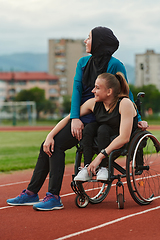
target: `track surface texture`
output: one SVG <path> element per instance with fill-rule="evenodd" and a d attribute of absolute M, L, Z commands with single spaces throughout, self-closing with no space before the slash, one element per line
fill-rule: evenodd
<path fill-rule="evenodd" d="M 85 208 L 78 208 L 75 204 L 75 194 L 70 187 L 71 177 L 74 171 L 74 165 L 66 165 L 61 194 L 62 201 L 65 209 L 49 211 L 37 211 L 33 210 L 32 206 L 11 206 L 7 205 L 6 200 L 13 197 L 17 196 L 22 190 L 26 188 L 30 180 L 33 170 L 27 170 L 14 172 L 5 174 L 3 173 L 0 174 L 0 239 L 5 240 L 15 240 L 19 239 L 28 240 L 39 240 L 43 239 L 47 240 L 58 239 L 65 239 L 102 240 L 106 239 L 113 240 L 117 239 L 124 240 L 134 240 L 136 239 L 147 240 L 151 239 L 156 240 L 160 238 L 160 230 L 159 226 L 160 220 L 160 200 L 159 198 L 155 200 L 150 204 L 145 206 L 141 206 L 135 203 L 131 197 L 127 188 L 126 179 L 124 179 L 125 197 L 124 209 L 118 209 L 116 201 L 116 190 L 115 185 L 116 181 L 114 181 L 109 194 L 103 202 L 99 204 L 90 204 Z M 39 193 L 40 200 L 44 197 L 48 188 L 48 178 Z M 48 128 L 49 131 L 52 128 Z M 31 129 L 26 129 L 27 131 Z"/>

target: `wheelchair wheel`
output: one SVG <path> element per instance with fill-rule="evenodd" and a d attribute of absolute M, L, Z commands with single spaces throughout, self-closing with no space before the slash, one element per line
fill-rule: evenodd
<path fill-rule="evenodd" d="M 147 131 L 138 133 L 131 142 L 129 149 L 128 154 L 126 165 L 126 174 L 128 187 L 131 195 L 135 202 L 141 205 L 146 205 L 151 203 L 156 198 L 160 197 L 160 144 L 156 137 Z"/>
<path fill-rule="evenodd" d="M 89 201 L 89 200 L 87 196 L 82 197 L 79 195 L 77 195 L 75 199 L 75 201 L 76 205 L 80 208 L 84 208 L 88 205 Z"/>
<path fill-rule="evenodd" d="M 122 193 L 120 193 L 117 195 L 117 200 L 119 210 L 120 209 L 124 209 L 124 198 Z"/>
<path fill-rule="evenodd" d="M 105 183 L 99 182 L 96 180 L 96 176 L 95 175 L 92 179 L 86 182 L 79 182 L 79 188 L 84 190 L 81 191 L 84 192 L 87 197 L 88 197 L 89 201 L 89 202 L 94 204 L 102 202 L 108 194 L 110 190 L 111 186 L 112 183 Z"/>

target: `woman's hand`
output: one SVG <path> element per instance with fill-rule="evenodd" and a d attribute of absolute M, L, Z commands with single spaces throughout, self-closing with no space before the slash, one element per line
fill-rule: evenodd
<path fill-rule="evenodd" d="M 101 153 L 97 155 L 97 156 L 91 163 L 87 168 L 87 170 L 90 177 L 90 172 L 92 172 L 95 176 L 96 174 L 96 169 L 99 165 L 104 157 L 105 156 Z"/>
<path fill-rule="evenodd" d="M 43 145 L 43 151 L 47 154 L 48 154 L 49 157 L 53 156 L 52 155 L 53 150 L 54 152 L 54 139 L 52 138 L 47 137 Z"/>
<path fill-rule="evenodd" d="M 84 125 L 80 119 L 72 119 L 71 126 L 71 132 L 74 138 L 75 136 L 77 140 L 78 139 L 79 142 L 82 138 L 82 130 L 84 129 Z"/>
<path fill-rule="evenodd" d="M 146 130 L 148 126 L 148 123 L 145 121 L 139 121 L 138 123 L 138 127 L 141 128 L 142 131 Z"/>

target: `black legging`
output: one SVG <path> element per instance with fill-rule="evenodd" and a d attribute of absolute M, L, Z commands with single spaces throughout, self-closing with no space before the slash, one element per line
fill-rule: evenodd
<path fill-rule="evenodd" d="M 33 173 L 32 177 L 27 189 L 35 193 L 38 193 L 42 186 L 49 172 L 49 181 L 48 192 L 49 192 L 55 195 L 59 195 L 62 183 L 65 165 L 65 152 L 66 150 L 71 148 L 77 144 L 78 143 L 77 139 L 72 136 L 71 131 L 71 122 L 70 122 L 55 136 L 54 141 L 55 139 L 54 151 L 51 158 L 43 151 L 43 143 L 42 143 L 40 150 L 39 156 Z"/>
<path fill-rule="evenodd" d="M 83 137 L 82 142 L 84 157 L 84 165 L 89 164 L 90 164 L 93 156 L 93 149 L 92 151 L 93 141 L 94 137 L 97 136 L 98 150 L 99 152 L 110 144 L 111 140 L 111 136 L 118 134 L 116 130 L 114 130 L 109 126 L 104 124 L 100 125 L 96 122 L 94 122 L 86 125 L 83 131 Z M 100 164 L 100 167 L 106 167 L 108 163 L 107 160 L 107 158 L 104 158 Z"/>

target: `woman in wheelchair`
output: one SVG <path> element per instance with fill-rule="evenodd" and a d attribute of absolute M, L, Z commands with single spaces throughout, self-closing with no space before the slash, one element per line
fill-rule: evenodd
<path fill-rule="evenodd" d="M 85 167 L 81 169 L 77 175 L 74 179 L 74 181 L 86 181 L 92 179 L 92 173 L 96 176 L 96 170 L 99 165 L 99 169 L 97 173 L 97 180 L 106 181 L 108 178 L 107 162 L 108 156 L 113 150 L 121 148 L 125 144 L 129 142 L 131 134 L 138 128 L 138 121 L 136 107 L 134 103 L 129 99 L 129 87 L 122 73 L 119 72 L 115 75 L 113 75 L 108 73 L 104 73 L 98 76 L 96 80 L 94 89 L 92 91 L 95 97 L 89 100 L 82 105 L 80 110 L 80 114 L 83 115 L 93 112 L 96 118 L 96 123 L 91 123 L 86 126 L 83 133 L 83 137 L 82 142 L 84 157 L 84 163 Z M 92 157 L 92 153 L 93 139 L 96 134 L 97 138 L 99 154 L 97 156 L 91 163 Z M 111 142 L 110 138 L 114 138 L 115 139 Z"/>

